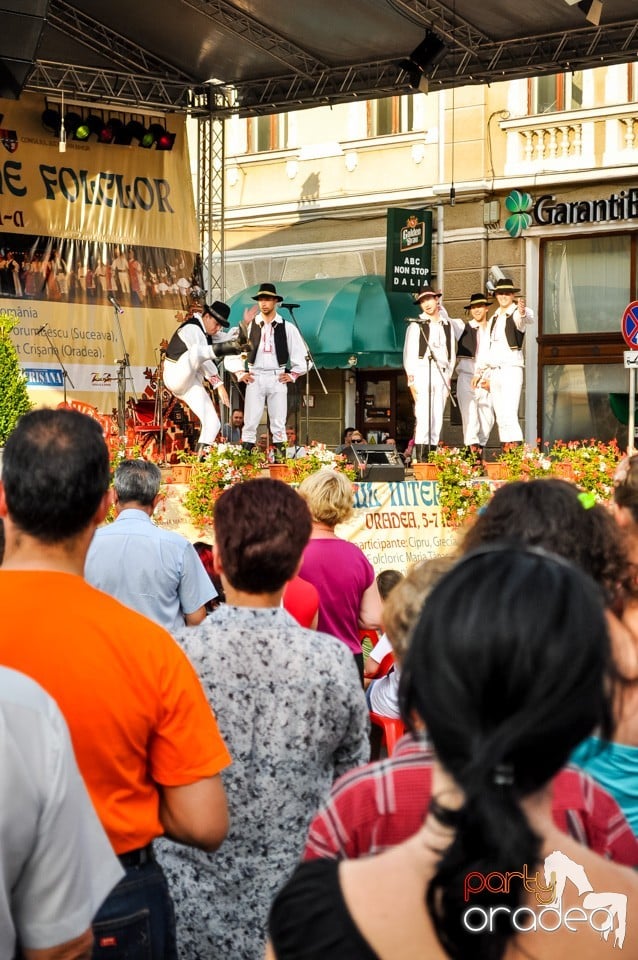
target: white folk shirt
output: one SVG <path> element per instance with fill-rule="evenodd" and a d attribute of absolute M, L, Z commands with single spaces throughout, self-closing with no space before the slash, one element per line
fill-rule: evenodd
<path fill-rule="evenodd" d="M 253 366 L 256 370 L 281 370 L 281 365 L 278 361 L 275 347 L 274 334 L 274 325 L 277 321 L 273 318 L 273 322 L 266 323 L 260 314 L 255 321 L 261 328 L 261 334 L 260 341 Z"/>
<path fill-rule="evenodd" d="M 526 326 L 534 323 L 534 314 L 530 309 L 526 309 L 524 313 L 520 313 L 517 307 L 509 306 L 504 312 L 499 308 L 488 321 L 489 339 L 489 366 L 494 367 L 508 366 L 519 367 L 524 367 L 523 349 L 512 349 L 507 341 L 505 329 L 507 315 L 511 316 L 517 329 L 524 332 Z"/>
<path fill-rule="evenodd" d="M 430 321 L 427 326 L 427 340 L 433 357 L 437 362 L 444 376 L 448 379 L 454 367 L 456 356 L 456 343 L 463 330 L 463 320 L 448 317 L 432 318 L 425 314 L 420 314 L 419 321 Z M 404 347 L 404 366 L 407 376 L 408 385 L 412 384 L 423 376 L 424 371 L 429 369 L 428 349 L 425 350 L 423 357 L 419 357 L 419 350 L 422 342 L 420 336 L 420 322 L 409 322 Z M 444 320 L 450 324 L 450 350 L 451 356 L 448 356 L 448 348 Z"/>

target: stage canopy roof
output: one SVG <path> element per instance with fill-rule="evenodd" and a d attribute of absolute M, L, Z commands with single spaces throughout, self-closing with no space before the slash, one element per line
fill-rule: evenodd
<path fill-rule="evenodd" d="M 555 73 L 635 60 L 638 51 L 637 0 L 543 0 L 538 4 L 509 0 L 445 0 L 297 0 L 292 4 L 277 0 L 91 0 L 0 0 L 0 84 L 3 96 L 18 96 L 22 87 L 51 95 L 64 91 L 70 98 L 167 112 L 191 110 L 248 116 L 410 92 L 422 75 L 407 61 L 432 31 L 416 59 L 422 61 L 430 90 Z M 599 26 L 585 20 L 590 7 L 601 14 Z"/>
<path fill-rule="evenodd" d="M 410 295 L 405 293 L 385 293 L 383 277 L 372 275 L 347 278 L 325 278 L 294 282 L 277 282 L 277 292 L 284 297 L 284 302 L 300 304 L 299 308 L 294 310 L 294 317 L 318 368 L 386 367 L 397 368 L 401 367 L 407 317 L 416 317 L 419 311 Z M 245 309 L 256 307 L 252 297 L 259 291 L 257 284 L 230 298 L 231 311 L 230 322 L 236 326 L 243 318 Z M 279 307 L 279 313 L 287 320 L 291 319 L 289 310 Z"/>

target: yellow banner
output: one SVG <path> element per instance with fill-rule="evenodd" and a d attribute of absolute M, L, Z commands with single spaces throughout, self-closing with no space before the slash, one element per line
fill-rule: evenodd
<path fill-rule="evenodd" d="M 354 516 L 348 523 L 339 525 L 335 530 L 338 536 L 359 546 L 373 565 L 377 574 L 386 569 L 394 569 L 404 573 L 416 562 L 452 552 L 457 544 L 457 531 L 444 526 L 438 501 L 438 484 L 434 481 L 407 480 L 387 483 L 355 483 Z M 193 541 L 201 539 L 212 543 L 214 536 L 212 527 L 202 530 L 193 524 L 183 505 L 183 497 L 188 488 L 185 484 L 167 483 L 163 488 L 164 500 L 155 517 L 161 525 L 175 530 Z"/>
<path fill-rule="evenodd" d="M 339 536 L 359 545 L 378 573 L 385 569 L 395 569 L 405 573 L 410 566 L 422 560 L 452 552 L 457 544 L 456 530 L 444 526 L 438 499 L 438 486 L 436 481 L 407 480 L 387 483 L 355 483 L 354 516 L 347 524 L 340 525 L 336 531 Z"/>
<path fill-rule="evenodd" d="M 101 243 L 157 246 L 196 251 L 199 247 L 184 118 L 172 115 L 168 121 L 168 129 L 177 136 L 171 150 L 144 149 L 138 145 L 101 144 L 92 140 L 84 142 L 68 139 L 65 153 L 59 153 L 59 139 L 44 129 L 41 118 L 46 104 L 41 96 L 24 94 L 19 101 L 0 100 L 0 141 L 4 147 L 0 164 L 0 212 L 3 231 L 62 238 L 90 240 Z"/>
<path fill-rule="evenodd" d="M 142 393 L 157 365 L 161 339 L 169 339 L 178 323 L 177 312 L 186 309 L 195 271 L 199 244 L 184 118 L 171 116 L 166 123 L 175 140 L 171 150 L 144 149 L 140 146 L 67 140 L 65 152 L 60 152 L 58 138 L 42 127 L 43 97 L 25 94 L 19 101 L 0 101 L 0 309 L 18 320 L 13 337 L 35 404 L 52 405 L 63 399 L 65 385 L 68 394 L 109 413 L 116 403 L 115 383 L 126 358 L 126 393 Z"/>

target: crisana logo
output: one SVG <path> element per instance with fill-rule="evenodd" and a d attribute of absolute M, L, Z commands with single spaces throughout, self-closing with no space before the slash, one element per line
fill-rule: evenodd
<path fill-rule="evenodd" d="M 588 924 L 607 941 L 610 933 L 614 933 L 613 946 L 623 947 L 626 929 L 627 895 L 610 892 L 594 893 L 584 868 L 559 851 L 555 851 L 545 858 L 542 880 L 538 873 L 530 874 L 526 865 L 522 872 L 484 874 L 477 872 L 467 874 L 464 885 L 464 901 L 469 904 L 473 896 L 486 891 L 496 895 L 510 892 L 513 883 L 521 883 L 525 891 L 535 896 L 537 906 L 523 905 L 514 909 L 504 905 L 486 907 L 477 905 L 469 906 L 463 911 L 462 922 L 467 932 L 480 934 L 493 932 L 498 916 L 509 916 L 512 930 L 519 934 L 539 930 L 551 933 L 563 926 L 570 932 L 576 932 L 579 924 Z M 563 911 L 563 892 L 568 881 L 573 883 L 582 899 L 581 905 L 569 907 Z"/>

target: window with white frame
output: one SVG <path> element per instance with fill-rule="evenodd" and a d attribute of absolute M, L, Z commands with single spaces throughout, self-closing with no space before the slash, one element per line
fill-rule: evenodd
<path fill-rule="evenodd" d="M 254 153 L 285 149 L 287 145 L 288 133 L 288 116 L 285 112 L 280 114 L 254 117 L 248 118 L 248 153 Z"/>
<path fill-rule="evenodd" d="M 583 104 L 583 76 L 582 71 L 573 71 L 554 75 L 531 78 L 528 82 L 528 113 L 532 115 L 579 109 Z"/>
<path fill-rule="evenodd" d="M 414 125 L 414 99 L 412 95 L 405 95 L 368 101 L 367 108 L 367 124 L 369 137 L 379 137 L 412 132 Z"/>

